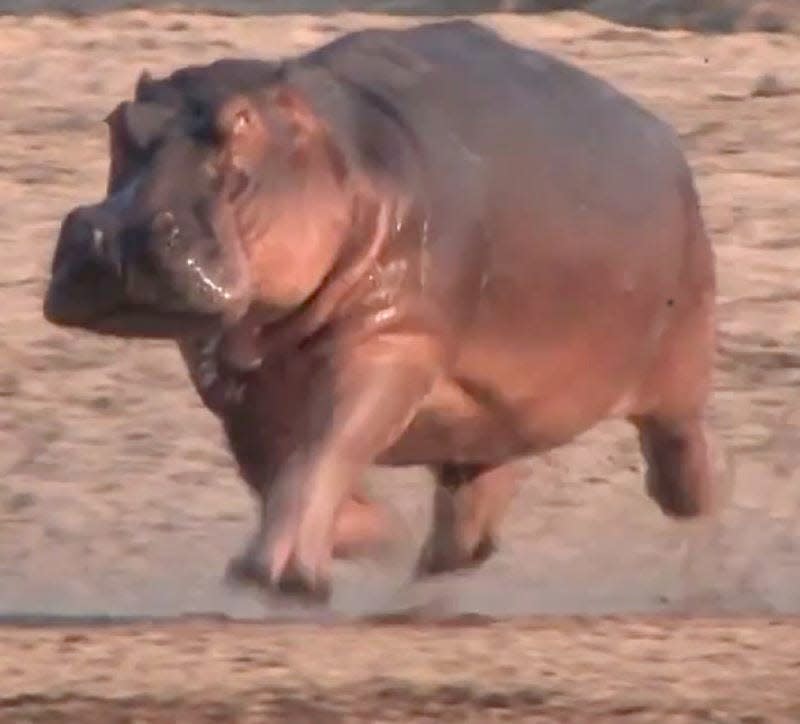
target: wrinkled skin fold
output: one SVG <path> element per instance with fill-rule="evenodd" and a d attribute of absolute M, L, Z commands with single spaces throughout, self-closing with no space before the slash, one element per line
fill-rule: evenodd
<path fill-rule="evenodd" d="M 403 535 L 401 523 L 359 487 L 369 465 L 427 465 L 437 477 L 433 521 L 415 572 L 427 575 L 478 565 L 494 552 L 501 522 L 519 487 L 523 457 L 567 443 L 605 418 L 627 418 L 641 440 L 648 493 L 669 517 L 690 517 L 713 512 L 721 504 L 711 469 L 706 411 L 711 388 L 715 286 L 714 259 L 688 165 L 671 128 L 610 85 L 544 53 L 522 49 L 471 22 L 429 23 L 410 30 L 370 30 L 348 34 L 305 55 L 276 62 L 229 60 L 184 68 L 160 80 L 143 75 L 132 98 L 109 114 L 110 166 L 106 199 L 67 214 L 56 245 L 43 313 L 52 323 L 98 333 L 176 340 L 197 391 L 222 424 L 241 474 L 259 501 L 260 523 L 244 553 L 229 564 L 228 578 L 272 593 L 328 600 L 332 558 L 388 551 Z"/>

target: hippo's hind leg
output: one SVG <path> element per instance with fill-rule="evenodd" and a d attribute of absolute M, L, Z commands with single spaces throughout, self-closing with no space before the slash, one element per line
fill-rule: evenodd
<path fill-rule="evenodd" d="M 693 199 L 691 207 L 696 224 L 688 238 L 680 289 L 666 301 L 668 322 L 652 366 L 645 378 L 637 411 L 629 419 L 638 429 L 642 452 L 647 464 L 646 489 L 667 516 L 682 518 L 710 514 L 718 508 L 720 500 L 712 447 L 713 437 L 707 414 L 711 398 L 715 343 L 715 282 L 712 250 Z"/>
<path fill-rule="evenodd" d="M 671 420 L 654 417 L 638 418 L 632 421 L 638 428 L 642 452 L 647 465 L 646 478 L 647 491 L 667 516 L 682 518 L 697 516 L 709 513 L 714 509 L 716 490 L 709 437 L 708 423 L 701 414 L 681 419 Z"/>
<path fill-rule="evenodd" d="M 647 382 L 644 399 L 649 402 L 644 410 L 628 418 L 638 429 L 641 447 L 647 466 L 646 481 L 647 491 L 667 516 L 685 518 L 709 514 L 718 508 L 720 499 L 712 446 L 712 434 L 707 415 L 712 389 L 711 379 L 714 344 L 713 285 L 707 281 L 705 290 L 688 297 L 681 311 L 679 302 L 675 305 L 677 314 L 672 327 L 665 336 L 660 355 Z"/>
<path fill-rule="evenodd" d="M 520 484 L 520 470 L 516 465 L 510 463 L 495 467 L 473 464 L 445 464 L 435 468 L 438 483 L 435 492 L 432 529 L 424 546 L 417 567 L 417 574 L 421 576 L 436 574 L 479 565 L 494 552 L 498 528 Z"/>

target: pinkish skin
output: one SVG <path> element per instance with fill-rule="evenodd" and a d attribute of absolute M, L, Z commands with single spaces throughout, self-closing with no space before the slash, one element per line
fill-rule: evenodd
<path fill-rule="evenodd" d="M 178 340 L 192 378 L 205 403 L 219 416 L 243 477 L 256 493 L 262 515 L 251 544 L 230 566 L 230 577 L 257 584 L 266 591 L 323 599 L 328 596 L 331 558 L 385 544 L 397 531 L 389 514 L 359 489 L 369 465 L 427 465 L 438 477 L 433 524 L 416 569 L 420 576 L 477 565 L 491 554 L 502 522 L 520 484 L 519 458 L 565 444 L 606 418 L 626 418 L 638 434 L 647 468 L 645 488 L 666 515 L 680 518 L 707 514 L 719 504 L 711 469 L 706 416 L 713 361 L 715 284 L 714 258 L 687 163 L 670 128 L 606 83 L 545 54 L 518 48 L 474 24 L 458 21 L 405 30 L 357 32 L 284 65 L 234 60 L 179 72 L 137 91 L 137 103 L 184 93 L 209 106 L 227 132 L 219 157 L 229 185 L 216 211 L 234 224 L 220 244 L 241 251 L 252 307 L 229 316 L 227 326 Z M 243 177 L 263 180 L 250 194 L 237 194 Z M 208 99 L 202 94 L 228 86 L 229 96 Z"/>

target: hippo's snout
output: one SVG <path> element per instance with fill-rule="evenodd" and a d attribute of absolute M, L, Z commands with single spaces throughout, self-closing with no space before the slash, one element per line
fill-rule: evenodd
<path fill-rule="evenodd" d="M 122 260 L 113 220 L 95 207 L 78 207 L 64 219 L 60 231 L 51 271 L 51 280 L 46 293 L 43 306 L 44 317 L 52 323 L 63 326 L 84 326 L 99 316 L 117 307 L 123 300 L 124 285 L 122 273 Z"/>
<path fill-rule="evenodd" d="M 104 212 L 98 207 L 80 207 L 69 214 L 62 225 L 61 237 L 66 247 L 81 249 L 96 261 L 103 265 L 120 277 L 122 273 L 122 261 L 118 235 L 119 231 L 118 224 L 112 215 Z"/>
<path fill-rule="evenodd" d="M 224 320 L 233 320 L 242 315 L 249 302 L 249 278 L 244 267 L 211 258 L 201 244 L 186 236 L 171 212 L 158 212 L 143 221 L 122 218 L 110 204 L 77 207 L 67 215 L 61 226 L 51 269 L 51 279 L 43 301 L 43 317 L 55 325 L 127 337 L 178 338 L 217 326 Z"/>

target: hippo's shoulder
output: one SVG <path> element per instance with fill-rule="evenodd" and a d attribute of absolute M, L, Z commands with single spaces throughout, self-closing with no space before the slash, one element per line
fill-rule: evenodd
<path fill-rule="evenodd" d="M 363 53 L 382 54 L 394 49 L 404 48 L 410 51 L 424 52 L 426 48 L 443 50 L 447 48 L 470 45 L 479 45 L 483 46 L 502 45 L 511 46 L 494 31 L 471 20 L 444 20 L 401 29 L 367 28 L 347 33 L 312 51 L 308 55 L 317 59 L 336 60 L 349 54 L 359 55 Z"/>
<path fill-rule="evenodd" d="M 402 29 L 369 28 L 346 34 L 299 58 L 300 65 L 323 66 L 344 82 L 365 89 L 377 91 L 398 105 L 413 109 L 415 104 L 444 105 L 449 101 L 475 108 L 478 99 L 485 110 L 501 103 L 505 113 L 523 115 L 531 112 L 531 102 L 541 111 L 559 112 L 565 108 L 581 113 L 587 124 L 591 122 L 593 106 L 603 106 L 603 111 L 640 117 L 641 122 L 659 124 L 658 119 L 610 83 L 570 62 L 544 50 L 520 45 L 506 39 L 498 32 L 473 20 L 445 20 Z"/>
<path fill-rule="evenodd" d="M 405 29 L 368 28 L 346 34 L 306 54 L 301 61 L 322 65 L 356 83 L 372 83 L 383 77 L 388 83 L 402 77 L 406 81 L 437 78 L 443 79 L 447 70 L 460 72 L 465 83 L 475 82 L 474 70 L 483 65 L 484 73 L 507 73 L 512 70 L 511 66 L 491 61 L 510 54 L 526 53 L 524 49 L 507 42 L 498 33 L 468 19 L 430 23 Z"/>

